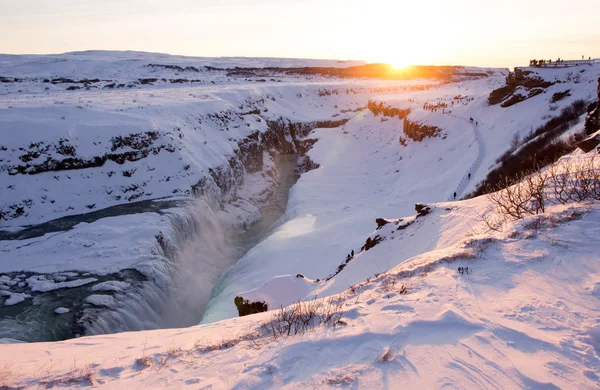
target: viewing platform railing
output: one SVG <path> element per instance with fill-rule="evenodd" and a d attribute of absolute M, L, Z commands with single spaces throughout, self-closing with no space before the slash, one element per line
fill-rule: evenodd
<path fill-rule="evenodd" d="M 595 63 L 599 63 L 600 59 L 585 59 L 581 60 L 566 60 L 547 62 L 547 61 L 542 63 L 532 64 L 528 65 L 531 67 L 544 68 L 551 67 L 555 68 L 564 67 L 570 67 L 584 65 L 591 65 Z"/>

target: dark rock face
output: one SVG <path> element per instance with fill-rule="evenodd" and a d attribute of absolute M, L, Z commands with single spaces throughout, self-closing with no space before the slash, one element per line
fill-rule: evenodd
<path fill-rule="evenodd" d="M 180 66 L 176 65 L 151 64 L 150 64 L 146 66 L 152 68 L 157 68 L 168 69 L 180 72 L 194 72 L 196 73 L 200 72 L 198 68 L 191 66 L 186 67 L 184 68 Z"/>
<path fill-rule="evenodd" d="M 125 137 L 119 136 L 111 139 L 112 144 L 111 152 L 89 158 L 78 157 L 76 147 L 70 144 L 68 140 L 61 138 L 57 144 L 40 142 L 31 144 L 28 151 L 18 158 L 25 164 L 5 167 L 9 175 L 26 174 L 32 175 L 47 172 L 90 168 L 102 166 L 108 161 L 113 161 L 119 164 L 123 164 L 127 161 L 131 162 L 146 158 L 150 153 L 157 154 L 164 149 L 172 153 L 177 149 L 170 144 L 164 145 L 153 145 L 159 138 L 159 133 L 155 131 L 150 132 L 131 134 Z M 62 159 L 56 159 L 51 154 L 51 150 L 66 157 Z M 43 162 L 35 163 L 31 162 L 45 155 L 47 156 Z M 126 147 L 134 149 L 120 152 L 119 149 Z"/>
<path fill-rule="evenodd" d="M 320 165 L 311 160 L 309 156 L 305 155 L 298 157 L 298 161 L 297 166 L 295 172 L 296 174 L 300 175 L 303 173 L 319 168 Z"/>
<path fill-rule="evenodd" d="M 407 118 L 404 118 L 403 125 L 403 131 L 405 135 L 409 138 L 414 141 L 419 142 L 423 141 L 426 137 L 434 137 L 441 136 L 442 129 L 436 126 L 432 126 L 423 124 L 416 122 L 411 121 Z M 399 142 L 404 145 L 403 141 L 402 137 Z"/>
<path fill-rule="evenodd" d="M 535 72 L 524 70 L 519 68 L 515 68 L 515 71 L 510 73 L 509 74 L 506 79 L 506 85 L 510 87 L 515 88 L 519 86 L 522 86 L 529 90 L 533 88 L 540 88 L 545 89 L 555 84 L 545 80 L 538 76 L 530 76 Z"/>
<path fill-rule="evenodd" d="M 377 230 L 381 229 L 384 226 L 390 222 L 382 218 L 377 218 L 376 220 L 377 226 Z"/>
<path fill-rule="evenodd" d="M 566 97 L 570 96 L 570 90 L 567 90 L 565 91 L 554 93 L 551 99 L 551 103 L 555 103 L 565 98 Z"/>
<path fill-rule="evenodd" d="M 585 130 L 587 134 L 592 134 L 599 130 L 600 130 L 600 77 L 598 80 L 598 100 L 590 105 L 588 108 L 588 115 L 586 119 L 585 126 Z"/>
<path fill-rule="evenodd" d="M 281 118 L 276 121 L 267 121 L 268 129 L 264 134 L 256 131 L 238 143 L 238 149 L 227 165 L 209 169 L 210 179 L 202 178 L 192 186 L 192 193 L 198 196 L 207 194 L 209 186 L 216 185 L 221 193 L 221 198 L 228 194 L 233 194 L 238 186 L 242 183 L 245 172 L 254 173 L 263 169 L 263 159 L 265 151 L 282 154 L 301 154 L 297 173 L 304 173 L 319 166 L 303 155 L 315 144 L 316 140 L 303 138 L 314 129 L 319 128 L 337 127 L 344 124 L 346 120 L 339 121 L 323 122 L 295 123 Z"/>
<path fill-rule="evenodd" d="M 250 302 L 246 299 L 241 298 L 243 297 L 236 296 L 234 299 L 234 304 L 236 305 L 240 317 L 267 311 L 268 309 L 266 302 Z"/>
<path fill-rule="evenodd" d="M 516 90 L 520 86 L 530 91 L 527 97 L 520 94 L 513 96 L 506 104 L 502 104 L 502 107 L 508 107 L 539 94 L 555 83 L 549 82 L 538 76 L 532 75 L 534 72 L 517 68 L 515 68 L 514 72 L 510 72 L 506 79 L 506 85 L 491 92 L 488 98 L 488 104 L 493 105 L 501 103 L 507 100 Z"/>
<path fill-rule="evenodd" d="M 373 237 L 374 238 L 368 237 L 365 243 L 361 248 L 361 250 L 367 251 L 372 248 L 374 247 L 384 239 L 378 235 L 377 235 Z"/>
<path fill-rule="evenodd" d="M 282 119 L 270 123 L 266 133 L 254 132 L 238 143 L 238 149 L 223 165 L 209 169 L 207 174 L 198 177 L 189 190 L 183 192 L 197 196 L 207 195 L 220 203 L 228 201 L 235 197 L 237 189 L 243 182 L 246 173 L 255 173 L 264 169 L 264 153 L 279 154 L 301 154 L 296 173 L 299 174 L 319 167 L 304 154 L 315 144 L 316 140 L 303 138 L 317 127 L 335 127 L 343 125 L 346 121 L 295 123 Z M 160 153 L 175 153 L 177 149 L 177 133 L 157 131 L 148 131 L 112 137 L 106 146 L 92 156 L 79 154 L 78 145 L 65 138 L 55 141 L 40 141 L 21 148 L 17 159 L 6 160 L 0 155 L 0 170 L 4 170 L 10 175 L 34 175 L 47 172 L 73 170 L 100 167 L 111 161 L 121 165 L 127 162 L 135 162 Z M 26 210 L 31 207 L 31 201 L 27 200 L 0 210 L 0 219 L 12 219 L 27 215 Z M 136 183 L 121 188 L 122 194 L 114 195 L 115 200 L 124 203 L 133 201 L 144 195 L 142 188 Z M 224 128 L 231 126 L 231 115 L 224 113 L 215 113 L 210 117 Z M 69 83 L 70 79 L 54 79 L 55 83 Z M 131 177 L 136 170 L 123 171 L 124 176 Z M 7 147 L 0 145 L 0 153 L 9 151 Z M 251 111 L 255 115 L 261 112 Z"/>
<path fill-rule="evenodd" d="M 368 109 L 377 117 L 380 113 L 385 117 L 398 117 L 399 119 L 403 119 L 407 117 L 411 112 L 410 108 L 405 109 L 401 109 L 395 108 L 389 105 L 384 105 L 383 102 L 379 102 L 379 103 L 369 100 L 367 106 Z"/>
<path fill-rule="evenodd" d="M 521 94 L 515 94 L 501 104 L 501 107 L 505 108 L 508 107 L 512 106 L 527 99 L 528 98 Z"/>
<path fill-rule="evenodd" d="M 600 135 L 595 135 L 597 136 L 591 136 L 588 138 L 580 142 L 578 146 L 580 149 L 586 153 L 588 153 L 598 146 L 600 143 Z"/>
<path fill-rule="evenodd" d="M 144 78 L 142 79 L 138 79 L 138 83 L 142 85 L 151 85 L 159 80 L 156 78 Z"/>
<path fill-rule="evenodd" d="M 488 104 L 493 105 L 500 103 L 508 98 L 514 91 L 515 90 L 507 86 L 503 86 L 503 87 L 497 89 L 491 92 L 488 98 Z"/>
<path fill-rule="evenodd" d="M 431 213 L 431 207 L 423 205 L 420 206 L 424 206 L 416 211 L 418 212 L 417 217 L 423 217 Z"/>
<path fill-rule="evenodd" d="M 415 209 L 417 213 L 418 214 L 419 214 L 424 210 L 427 208 L 429 208 L 429 206 L 425 204 L 418 203 L 416 204 L 415 205 Z"/>

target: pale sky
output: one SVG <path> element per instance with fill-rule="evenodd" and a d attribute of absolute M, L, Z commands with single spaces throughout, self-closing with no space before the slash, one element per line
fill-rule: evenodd
<path fill-rule="evenodd" d="M 195 56 L 232 56 L 349 59 L 391 63 L 398 66 L 410 64 L 467 65 L 512 67 L 525 64 L 532 58 L 575 59 L 585 56 L 600 57 L 600 0 L 411 0 L 302 0 L 44 0 L 0 0 L 0 53 L 19 54 L 43 54 L 87 50 L 133 50 Z"/>

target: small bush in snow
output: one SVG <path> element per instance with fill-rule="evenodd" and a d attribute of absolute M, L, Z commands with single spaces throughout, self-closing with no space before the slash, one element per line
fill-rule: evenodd
<path fill-rule="evenodd" d="M 132 176 L 136 171 L 137 170 L 136 168 L 132 168 L 132 169 L 122 171 L 122 175 L 125 177 L 132 177 Z"/>
<path fill-rule="evenodd" d="M 10 388 L 9 383 L 11 380 L 13 375 L 8 365 L 3 366 L 5 367 L 0 368 L 0 389 L 11 389 L 11 386 Z"/>
<path fill-rule="evenodd" d="M 392 361 L 395 358 L 392 352 L 390 347 L 386 347 L 383 352 L 376 361 L 383 363 Z"/>
<path fill-rule="evenodd" d="M 271 320 L 261 326 L 263 333 L 276 338 L 304 333 L 319 326 L 324 324 L 333 326 L 337 325 L 340 320 L 342 315 L 340 310 L 343 303 L 341 299 L 332 298 L 326 301 L 317 301 L 316 298 L 309 301 L 299 302 L 286 308 L 282 308 L 276 312 Z"/>
<path fill-rule="evenodd" d="M 539 173 L 531 172 L 525 175 L 515 184 L 511 184 L 514 179 L 505 178 L 504 185 L 500 185 L 497 191 L 488 195 L 492 207 L 481 218 L 491 230 L 501 231 L 505 220 L 519 220 L 527 217 L 544 213 L 548 204 L 566 204 L 600 200 L 600 162 L 596 155 L 592 155 L 581 160 L 575 164 L 569 161 L 551 166 L 548 170 Z M 539 218 L 527 222 L 526 230 L 537 230 L 543 226 L 543 220 Z"/>
<path fill-rule="evenodd" d="M 151 358 L 147 356 L 143 356 L 141 357 L 136 359 L 135 361 L 135 365 L 139 368 L 141 369 L 150 367 L 151 365 Z"/>
<path fill-rule="evenodd" d="M 330 385 L 331 386 L 348 386 L 352 384 L 354 382 L 355 378 L 351 376 L 346 374 L 341 374 L 343 375 L 328 378 L 325 380 L 326 384 Z"/>
<path fill-rule="evenodd" d="M 504 189 L 488 194 L 488 197 L 492 204 L 499 213 L 514 220 L 522 219 L 525 215 L 533 215 L 545 212 L 546 200 L 546 189 L 548 181 L 548 174 L 531 174 L 522 181 L 514 185 L 510 185 L 510 179 L 505 177 L 505 184 L 501 185 Z"/>
<path fill-rule="evenodd" d="M 47 388 L 56 387 L 83 386 L 81 385 L 95 386 L 96 384 L 95 374 L 90 365 L 78 369 L 75 362 L 72 369 L 67 373 L 53 377 L 41 379 L 39 383 Z"/>

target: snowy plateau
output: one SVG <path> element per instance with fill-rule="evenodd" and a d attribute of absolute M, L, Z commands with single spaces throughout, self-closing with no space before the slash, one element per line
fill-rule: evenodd
<path fill-rule="evenodd" d="M 195 58 L 146 53 L 93 51 L 40 56 L 0 55 L 0 389 L 59 387 L 238 389 L 315 388 L 600 389 L 600 124 L 600 61 L 564 67 L 502 69 L 463 67 L 431 69 L 420 77 L 385 79 L 352 75 L 361 62 L 252 58 Z M 499 176 L 513 177 L 520 176 L 501 189 Z"/>

